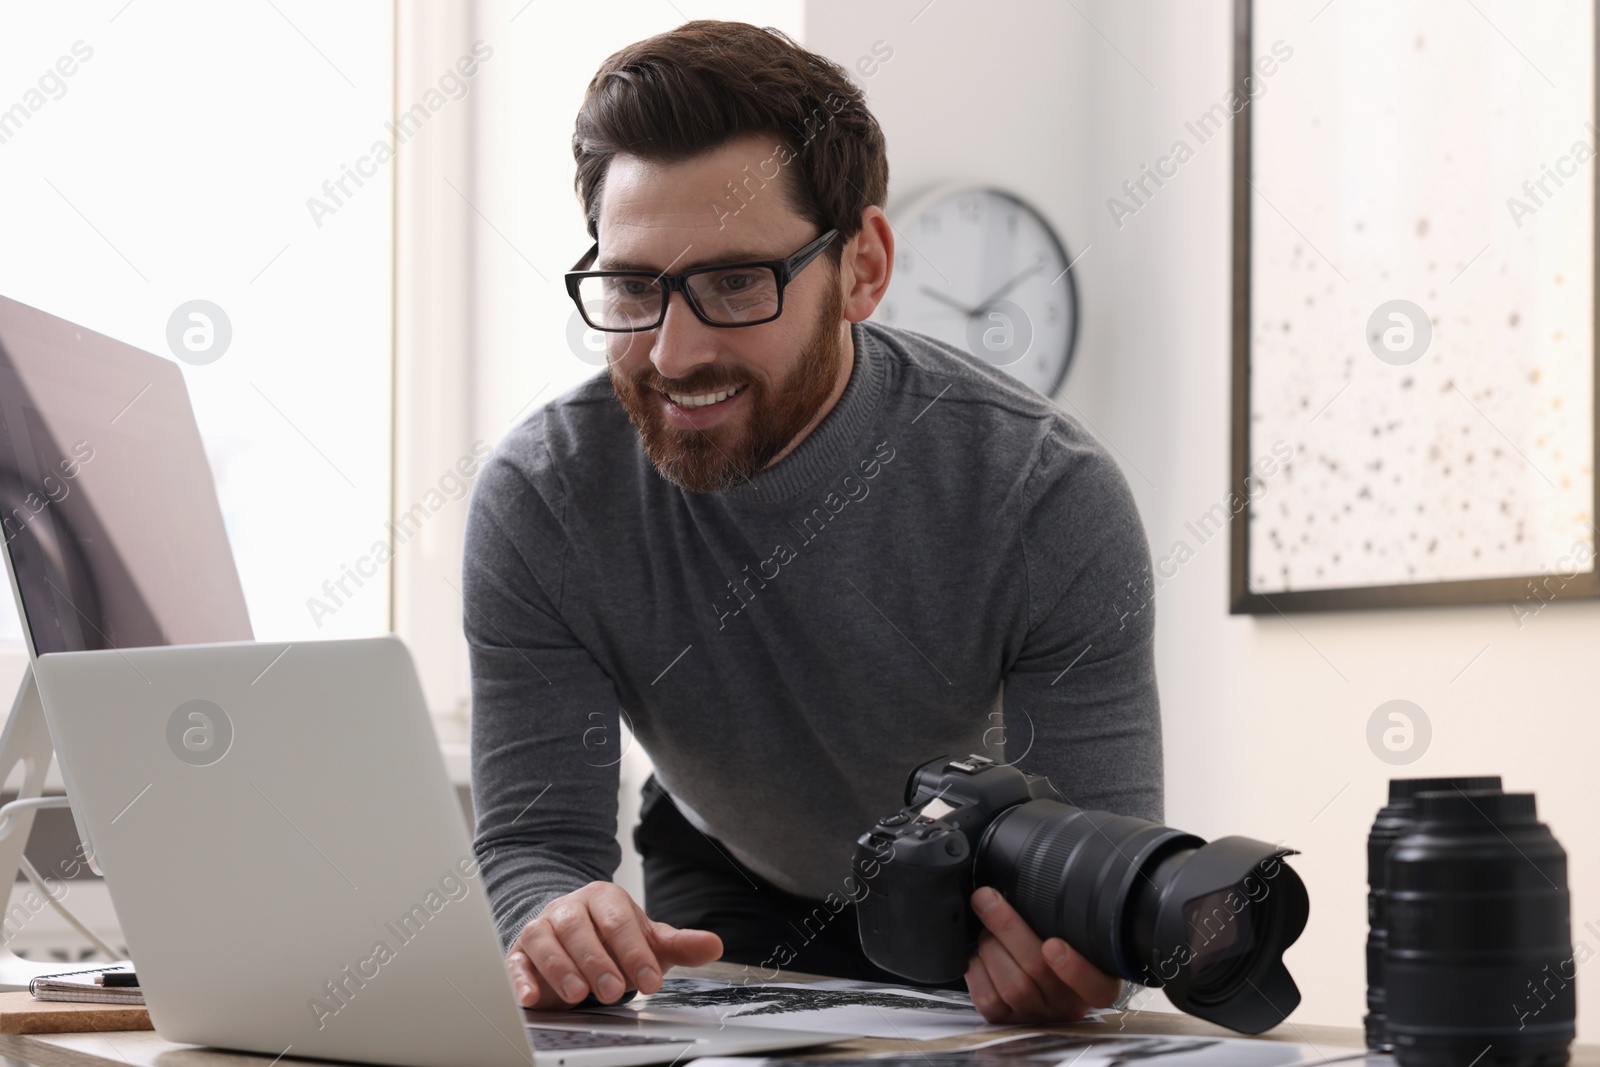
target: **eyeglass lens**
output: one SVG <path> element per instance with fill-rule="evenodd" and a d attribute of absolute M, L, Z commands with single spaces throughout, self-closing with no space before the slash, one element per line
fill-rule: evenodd
<path fill-rule="evenodd" d="M 696 273 L 685 279 L 689 295 L 703 315 L 715 323 L 735 325 L 771 318 L 779 312 L 779 288 L 776 274 L 767 267 L 740 267 Z M 663 288 L 660 282 L 649 274 L 583 278 L 579 286 L 579 298 L 591 326 L 603 329 L 639 329 L 652 327 L 659 323 L 664 311 Z"/>

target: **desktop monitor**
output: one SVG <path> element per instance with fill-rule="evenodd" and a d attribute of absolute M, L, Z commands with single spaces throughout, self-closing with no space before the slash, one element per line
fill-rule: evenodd
<path fill-rule="evenodd" d="M 15 301 L 0 296 L 0 531 L 30 657 L 65 651 L 252 640 L 247 607 L 183 377 L 178 364 Z"/>
<path fill-rule="evenodd" d="M 48 653 L 252 640 L 249 615 L 181 370 L 175 363 L 15 301 L 0 296 L 0 544 L 32 664 Z M 18 797 L 39 796 L 52 748 L 30 670 L 0 737 L 0 774 L 23 767 Z M 14 881 L 34 814 L 24 810 L 0 843 L 0 885 Z M 17 990 L 49 964 L 24 961 L 0 947 L 0 987 Z M 75 805 L 72 812 L 91 869 L 100 874 L 85 823 Z M 59 765 L 69 798 L 79 792 L 64 761 Z"/>

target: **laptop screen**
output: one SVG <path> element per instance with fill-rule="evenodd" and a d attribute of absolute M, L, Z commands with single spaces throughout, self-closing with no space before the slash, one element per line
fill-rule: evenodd
<path fill-rule="evenodd" d="M 208 464 L 180 369 L 175 363 L 0 296 L 0 530 L 19 598 L 23 627 L 34 655 L 66 651 L 249 640 L 253 633 Z"/>

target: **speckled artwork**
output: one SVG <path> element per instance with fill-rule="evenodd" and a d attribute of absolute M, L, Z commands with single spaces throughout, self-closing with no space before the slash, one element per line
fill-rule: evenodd
<path fill-rule="evenodd" d="M 1293 459 L 1254 486 L 1247 537 L 1249 592 L 1266 593 L 1540 575 L 1545 570 L 1593 570 L 1594 220 L 1596 151 L 1593 5 L 1579 0 L 1304 2 L 1256 2 L 1253 55 L 1284 42 L 1250 106 L 1252 137 L 1249 354 L 1250 460 L 1287 445 Z"/>

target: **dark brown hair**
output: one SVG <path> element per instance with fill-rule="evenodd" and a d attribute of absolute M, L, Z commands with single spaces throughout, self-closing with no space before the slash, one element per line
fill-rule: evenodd
<path fill-rule="evenodd" d="M 572 144 L 577 167 L 575 184 L 591 237 L 598 239 L 598 217 L 607 169 L 616 154 L 633 155 L 653 163 L 678 163 L 747 135 L 767 133 L 786 149 L 772 161 L 790 174 L 781 184 L 793 208 L 823 231 L 836 227 L 841 234 L 828 248 L 829 258 L 838 265 L 844 244 L 861 229 L 861 214 L 867 205 L 883 206 L 887 196 L 888 168 L 884 136 L 861 91 L 838 64 L 805 49 L 777 29 L 730 21 L 696 20 L 621 49 L 603 62 L 589 85 L 578 114 Z M 760 179 L 777 180 L 771 170 L 733 176 L 741 189 Z"/>

